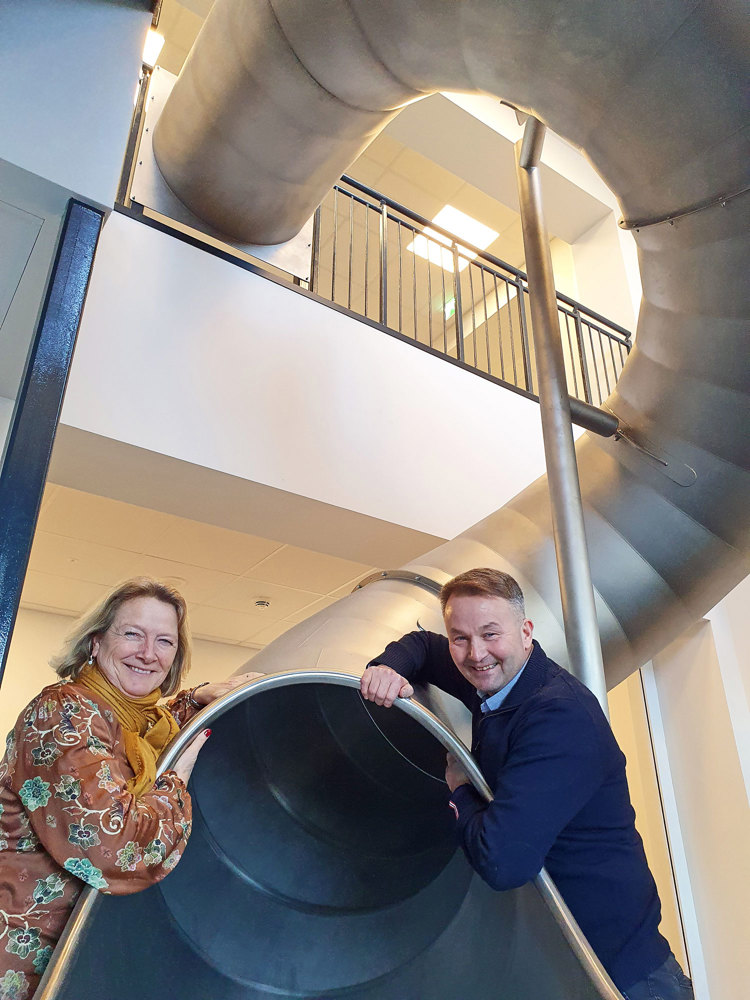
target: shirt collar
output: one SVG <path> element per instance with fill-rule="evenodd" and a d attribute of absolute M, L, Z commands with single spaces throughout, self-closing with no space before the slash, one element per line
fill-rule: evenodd
<path fill-rule="evenodd" d="M 500 708 L 520 678 L 529 660 L 532 651 L 530 651 L 524 664 L 517 674 L 510 682 L 497 692 L 491 696 L 487 696 L 477 692 L 481 702 L 481 710 L 484 715 Z"/>

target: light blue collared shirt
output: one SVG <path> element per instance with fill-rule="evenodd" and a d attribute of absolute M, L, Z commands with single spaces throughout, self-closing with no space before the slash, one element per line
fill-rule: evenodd
<path fill-rule="evenodd" d="M 520 678 L 530 657 L 531 651 L 523 666 L 516 676 L 504 687 L 499 691 L 489 697 L 485 696 L 478 692 L 478 695 L 481 701 L 481 711 L 485 714 L 500 708 Z"/>

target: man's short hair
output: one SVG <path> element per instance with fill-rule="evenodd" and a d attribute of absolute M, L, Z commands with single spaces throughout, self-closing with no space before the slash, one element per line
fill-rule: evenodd
<path fill-rule="evenodd" d="M 456 576 L 442 586 L 439 597 L 443 613 L 450 597 L 472 595 L 479 596 L 498 597 L 508 601 L 514 608 L 521 619 L 525 619 L 525 610 L 523 593 L 517 581 L 507 573 L 487 567 L 472 569 Z"/>

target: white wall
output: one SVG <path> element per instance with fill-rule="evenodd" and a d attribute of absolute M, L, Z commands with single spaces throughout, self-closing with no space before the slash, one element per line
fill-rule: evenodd
<path fill-rule="evenodd" d="M 133 100 L 140 70 L 143 43 L 152 15 L 125 3 L 106 3 L 78 0 L 3 0 L 0 12 L 0 75 L 3 91 L 0 103 L 0 157 L 50 180 L 105 209 L 114 203 L 133 107 Z"/>
<path fill-rule="evenodd" d="M 750 800 L 750 644 L 748 640 L 748 625 L 747 612 L 750 605 L 750 577 L 748 577 L 721 602 L 707 614 L 706 618 L 711 624 L 728 711 L 743 777 L 746 793 Z"/>
<path fill-rule="evenodd" d="M 553 132 L 547 131 L 543 147 L 541 177 L 547 224 L 551 232 L 568 241 L 575 248 L 576 264 L 585 280 L 578 294 L 566 289 L 564 272 L 558 273 L 558 261 L 553 261 L 557 288 L 610 319 L 634 331 L 642 292 L 635 240 L 631 232 L 621 229 L 617 223 L 621 216 L 619 203 L 583 152 Z M 519 125 L 511 108 L 500 104 L 494 96 L 473 94 L 444 94 L 450 100 L 513 144 L 523 135 L 523 127 Z M 566 237 L 562 226 L 554 227 L 555 214 L 562 209 L 551 203 L 553 194 L 562 195 L 562 202 L 571 201 L 570 192 L 576 189 L 598 201 L 604 208 L 596 222 Z M 506 185 L 513 191 L 514 185 L 512 173 L 506 173 Z M 561 188 L 559 178 L 570 184 L 570 189 Z"/>
<path fill-rule="evenodd" d="M 580 237 L 572 246 L 578 286 L 578 301 L 629 330 L 634 331 L 640 299 L 640 281 L 635 261 L 635 283 L 633 272 L 635 250 L 631 235 L 622 233 L 617 226 L 615 213 L 610 213 Z"/>
<path fill-rule="evenodd" d="M 62 415 L 63 424 L 205 467 L 448 539 L 501 506 L 545 470 L 538 405 L 340 313 L 118 214 L 106 222 L 98 251 Z"/>
<path fill-rule="evenodd" d="M 49 665 L 49 659 L 61 649 L 65 638 L 73 627 L 75 619 L 61 615 L 21 608 L 18 615 L 3 679 L 0 701 L 0 739 L 12 728 L 19 713 L 42 688 L 59 680 Z M 194 639 L 192 668 L 187 677 L 188 687 L 205 680 L 223 680 L 232 674 L 254 654 L 250 648 Z"/>
<path fill-rule="evenodd" d="M 661 932 L 667 938 L 679 962 L 686 968 L 686 949 L 663 812 L 659 795 L 659 786 L 649 732 L 649 724 L 641 681 L 640 672 L 636 672 L 608 692 L 611 727 L 626 758 L 626 770 L 631 799 L 636 815 L 636 826 L 643 840 L 648 863 L 656 882 L 662 906 Z"/>
<path fill-rule="evenodd" d="M 707 620 L 701 621 L 654 659 L 651 670 L 645 670 L 648 709 L 655 738 L 659 778 L 666 807 L 667 823 L 681 900 L 697 1000 L 739 1000 L 746 995 L 750 972 L 750 951 L 747 946 L 750 906 L 750 808 L 747 779 L 747 737 L 750 727 L 747 692 L 750 687 L 747 612 L 750 589 L 749 577 L 710 613 Z"/>

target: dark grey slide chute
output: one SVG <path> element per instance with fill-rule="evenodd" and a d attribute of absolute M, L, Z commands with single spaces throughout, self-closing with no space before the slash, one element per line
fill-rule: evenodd
<path fill-rule="evenodd" d="M 174 872 L 157 886 L 129 897 L 99 899 L 89 919 L 72 920 L 71 961 L 53 971 L 45 989 L 59 998 L 130 997 L 208 1000 L 257 1000 L 338 997 L 384 1000 L 473 997 L 479 1000 L 614 1000 L 618 996 L 587 953 L 587 945 L 553 889 L 528 885 L 511 892 L 495 893 L 473 872 L 455 843 L 455 826 L 443 777 L 446 748 L 463 758 L 479 789 L 490 794 L 467 753 L 440 721 L 414 701 L 389 710 L 363 702 L 355 677 L 325 671 L 274 675 L 237 690 L 202 713 L 181 736 L 174 753 L 208 722 L 214 731 L 197 764 L 190 784 L 195 823 L 189 846 Z"/>
<path fill-rule="evenodd" d="M 611 687 L 645 662 L 728 593 L 749 571 L 750 477 L 748 473 L 749 164 L 747 11 L 744 2 L 534 0 L 217 0 L 154 131 L 154 153 L 169 185 L 195 214 L 242 243 L 271 244 L 293 237 L 341 173 L 404 104 L 441 90 L 492 93 L 541 120 L 585 151 L 619 199 L 625 225 L 635 232 L 644 291 L 635 346 L 606 407 L 616 414 L 626 435 L 610 441 L 587 434 L 576 444 L 607 680 Z M 179 997 L 187 1000 L 352 997 L 374 1000 L 562 1000 L 612 995 L 592 964 L 564 945 L 554 893 L 543 902 L 535 887 L 491 895 L 447 843 L 444 793 L 434 775 L 437 750 L 405 709 L 390 715 L 366 711 L 353 691 L 290 686 L 258 691 L 220 718 L 195 773 L 196 830 L 184 860 L 161 887 L 127 900 L 106 900 L 92 920 L 49 967 L 60 998 Z M 497 565 L 520 580 L 546 651 L 566 662 L 546 482 L 543 478 L 481 523 L 405 568 L 437 583 L 473 565 Z M 255 657 L 254 666 L 266 671 L 357 669 L 388 640 L 416 626 L 440 627 L 436 598 L 404 574 L 369 585 L 295 627 Z"/>

